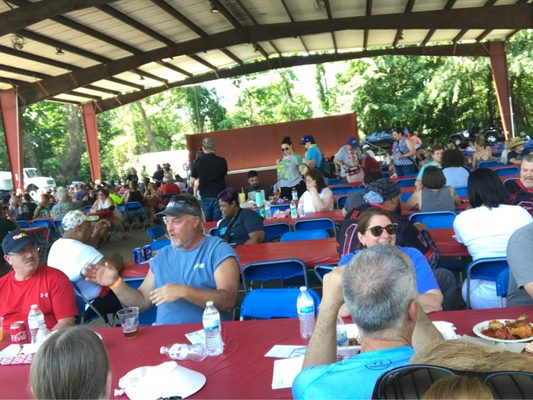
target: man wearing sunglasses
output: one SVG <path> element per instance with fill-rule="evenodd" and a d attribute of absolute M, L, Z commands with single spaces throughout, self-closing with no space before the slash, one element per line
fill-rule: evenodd
<path fill-rule="evenodd" d="M 14 269 L 0 279 L 0 316 L 4 317 L 4 333 L 11 323 L 27 319 L 31 305 L 36 304 L 44 315 L 47 327 L 54 330 L 74 325 L 75 317 L 78 313 L 72 285 L 64 273 L 56 269 L 40 264 L 39 257 L 39 250 L 36 244 L 34 237 L 24 231 L 14 230 L 6 235 L 2 242 L 2 247 L 5 261 Z"/>
<path fill-rule="evenodd" d="M 222 320 L 232 320 L 232 310 L 236 302 L 240 276 L 237 256 L 233 248 L 219 238 L 204 234 L 202 209 L 197 199 L 189 194 L 183 194 L 172 198 L 165 209 L 155 216 L 162 216 L 172 244 L 161 249 L 155 257 L 149 260 L 150 268 L 146 277 L 137 291 L 123 282 L 116 269 L 108 264 L 91 266 L 85 273 L 86 279 L 102 286 L 108 286 L 125 306 L 138 306 L 142 310 L 146 310 L 153 305 L 157 306 L 156 325 L 167 324 L 196 323 L 201 321 L 206 302 L 213 301 L 215 306 L 220 312 Z"/>
<path fill-rule="evenodd" d="M 408 259 L 393 246 L 379 245 L 364 250 L 345 267 L 335 269 L 324 276 L 323 295 L 316 324 L 306 352 L 302 371 L 295 379 L 292 388 L 294 399 L 307 399 L 370 398 L 375 384 L 380 375 L 393 368 L 407 364 L 416 350 L 433 341 L 441 340 L 441 337 L 418 305 L 414 271 Z M 336 323 L 339 310 L 345 301 L 348 306 L 353 320 L 357 321 L 360 337 L 361 353 L 336 363 Z"/>

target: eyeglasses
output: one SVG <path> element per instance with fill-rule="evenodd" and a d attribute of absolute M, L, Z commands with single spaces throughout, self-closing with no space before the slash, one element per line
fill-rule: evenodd
<path fill-rule="evenodd" d="M 375 226 L 367 228 L 367 232 L 369 230 L 374 237 L 378 237 L 382 235 L 383 231 L 386 230 L 388 234 L 393 235 L 391 234 L 396 234 L 397 231 L 399 226 L 397 223 L 392 223 L 385 226 L 386 227 L 379 226 Z"/>
<path fill-rule="evenodd" d="M 290 150 L 290 147 L 281 147 L 282 152 L 283 151 L 287 151 Z"/>
<path fill-rule="evenodd" d="M 372 398 L 379 399 L 413 399 L 420 398 L 420 394 L 426 392 L 433 383 L 437 380 L 455 375 L 460 375 L 479 379 L 484 384 L 489 388 L 494 395 L 494 399 L 525 399 L 530 398 L 533 394 L 533 373 L 521 371 L 505 371 L 489 372 L 461 371 L 443 367 L 421 364 L 419 365 L 409 365 L 396 368 L 384 373 L 377 381 L 373 393 Z"/>

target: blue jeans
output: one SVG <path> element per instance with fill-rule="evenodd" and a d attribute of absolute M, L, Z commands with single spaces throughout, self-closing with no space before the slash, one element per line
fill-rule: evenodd
<path fill-rule="evenodd" d="M 416 175 L 417 173 L 416 165 L 412 164 L 410 165 L 394 165 L 395 171 L 397 176 L 400 177 L 408 175 Z"/>
<path fill-rule="evenodd" d="M 201 198 L 201 205 L 204 212 L 205 218 L 207 222 L 212 221 L 217 221 L 221 219 L 222 215 L 219 206 L 218 200 L 215 198 Z"/>

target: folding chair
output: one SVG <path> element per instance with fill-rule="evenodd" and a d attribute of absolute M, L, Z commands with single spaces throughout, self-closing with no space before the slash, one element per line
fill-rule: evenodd
<path fill-rule="evenodd" d="M 299 230 L 301 231 L 288 232 L 284 233 L 280 238 L 280 242 L 298 241 L 305 240 L 313 240 L 331 238 L 327 231 L 323 230 Z"/>
<path fill-rule="evenodd" d="M 60 235 L 55 230 L 55 226 L 51 220 L 47 219 L 37 219 L 33 220 L 29 227 L 29 228 L 33 228 L 42 227 L 46 228 L 46 233 L 41 235 L 40 233 L 35 236 L 37 240 L 37 244 L 41 247 L 42 245 L 42 254 L 45 258 L 51 245 L 51 239 L 54 234 L 57 239 Z"/>
<path fill-rule="evenodd" d="M 518 167 L 514 166 L 508 166 L 510 167 L 494 168 L 493 169 L 493 170 L 499 177 L 511 175 L 518 175 L 520 172 Z"/>
<path fill-rule="evenodd" d="M 157 240 L 150 243 L 149 244 L 151 247 L 152 251 L 157 251 L 164 247 L 165 247 L 171 244 L 171 241 L 168 239 L 160 239 L 162 240 Z"/>
<path fill-rule="evenodd" d="M 284 222 L 280 222 L 278 223 L 271 223 L 264 225 L 265 241 L 270 242 L 275 241 L 279 241 L 282 235 L 287 232 L 291 232 L 291 228 L 289 224 Z"/>
<path fill-rule="evenodd" d="M 482 161 L 484 162 L 480 162 L 478 168 L 487 168 L 504 166 L 507 164 L 500 163 L 502 162 L 492 161 Z"/>
<path fill-rule="evenodd" d="M 90 300 L 85 297 L 74 281 L 70 281 L 73 287 L 80 320 L 80 324 L 85 324 L 97 318 L 101 318 L 108 327 L 113 327 L 113 325 L 108 322 L 105 322 L 105 318 L 92 304 Z M 85 320 L 84 314 L 89 307 L 96 315 L 89 320 Z"/>
<path fill-rule="evenodd" d="M 129 228 L 130 231 L 133 227 L 133 223 L 134 225 L 135 218 L 138 218 L 141 224 L 141 228 L 145 228 L 147 221 L 147 215 L 145 209 L 141 203 L 136 201 L 132 201 L 125 204 L 126 211 L 124 216 L 130 221 Z"/>
<path fill-rule="evenodd" d="M 332 231 L 335 238 L 336 233 L 336 228 L 335 224 L 333 220 L 329 218 L 313 218 L 311 219 L 306 219 L 296 220 L 294 224 L 294 230 L 297 231 L 321 230 Z"/>
<path fill-rule="evenodd" d="M 275 288 L 271 289 L 255 289 L 247 292 L 241 304 L 240 311 L 240 321 L 244 320 L 245 318 L 256 319 L 289 318 L 298 318 L 296 303 L 300 292 L 299 288 Z M 308 287 L 307 291 L 314 300 L 315 310 L 315 315 L 317 314 L 320 301 L 318 294 L 313 290 Z"/>
<path fill-rule="evenodd" d="M 154 324 L 156 320 L 157 312 L 157 308 L 154 304 L 148 309 L 139 313 L 139 326 L 150 326 Z M 136 277 L 134 278 L 125 278 L 123 281 L 134 289 L 138 289 L 144 280 L 144 277 Z"/>
<path fill-rule="evenodd" d="M 243 286 L 245 292 L 250 290 L 248 283 L 254 281 L 263 283 L 268 281 L 277 280 L 287 281 L 296 278 L 303 278 L 301 283 L 306 286 L 308 286 L 307 270 L 305 265 L 300 259 L 282 259 L 284 260 L 279 260 L 259 262 L 253 262 L 244 266 L 241 271 Z"/>
<path fill-rule="evenodd" d="M 335 186 L 331 187 L 331 188 L 333 195 L 343 195 L 347 194 L 356 193 L 364 190 L 365 189 L 357 188 L 352 187 L 354 186 L 348 185 L 337 185 L 339 186 Z"/>
<path fill-rule="evenodd" d="M 468 188 L 467 186 L 464 186 L 460 187 L 455 187 L 455 189 L 457 196 L 462 197 L 468 197 Z"/>
<path fill-rule="evenodd" d="M 346 203 L 347 200 L 349 196 L 348 195 L 344 195 L 336 198 L 336 208 L 338 209 L 342 209 Z"/>
<path fill-rule="evenodd" d="M 466 273 L 467 285 L 466 292 L 467 290 L 467 296 L 466 307 L 470 309 L 470 293 L 471 279 L 478 279 L 495 282 L 498 282 L 499 277 L 504 271 L 509 269 L 506 257 L 497 257 L 493 258 L 484 258 L 473 261 L 468 265 Z M 500 284 L 503 284 L 505 280 L 505 275 L 502 275 Z M 503 294 L 503 290 L 500 295 L 500 301 Z"/>
<path fill-rule="evenodd" d="M 428 229 L 450 228 L 453 227 L 453 222 L 456 216 L 456 212 L 446 211 L 435 211 L 433 212 L 416 212 L 410 215 L 409 219 L 413 224 L 418 222 L 422 223 L 426 225 Z"/>
<path fill-rule="evenodd" d="M 314 272 L 316 276 L 321 283 L 323 283 L 323 279 L 324 275 L 330 272 L 336 268 L 338 268 L 336 266 L 322 265 L 316 265 L 314 268 Z"/>
<path fill-rule="evenodd" d="M 415 186 L 416 178 L 408 178 L 404 179 L 400 179 L 396 182 L 398 186 L 398 187 L 403 188 Z"/>
<path fill-rule="evenodd" d="M 504 305 L 502 300 L 507 297 L 508 292 L 509 278 L 509 269 L 507 268 L 508 269 L 503 269 L 498 275 L 496 281 L 496 293 L 497 295 L 500 299 L 500 305 L 503 309 Z"/>
<path fill-rule="evenodd" d="M 155 225 L 155 226 L 148 228 L 146 232 L 150 238 L 154 241 L 155 241 L 162 237 L 166 237 L 166 233 L 165 228 L 161 225 Z"/>
<path fill-rule="evenodd" d="M 17 224 L 19 227 L 20 228 L 29 228 L 30 226 L 30 222 L 26 220 L 16 220 Z"/>

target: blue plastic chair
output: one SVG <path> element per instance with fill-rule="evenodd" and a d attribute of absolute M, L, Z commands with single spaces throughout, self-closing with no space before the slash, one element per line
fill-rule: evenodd
<path fill-rule="evenodd" d="M 349 196 L 348 195 L 344 195 L 339 197 L 336 200 L 336 208 L 338 209 L 343 209 Z"/>
<path fill-rule="evenodd" d="M 253 262 L 246 265 L 242 268 L 241 273 L 244 291 L 250 290 L 248 283 L 253 281 L 257 282 L 261 282 L 261 286 L 265 282 L 275 280 L 282 280 L 284 284 L 285 281 L 297 279 L 301 281 L 299 286 L 303 285 L 308 286 L 307 270 L 305 265 L 300 259 L 290 258 L 292 259 L 287 259 L 259 262 Z"/>
<path fill-rule="evenodd" d="M 331 238 L 327 231 L 323 230 L 299 230 L 301 231 L 288 232 L 284 233 L 280 238 L 280 242 L 300 241 L 303 240 L 313 240 Z"/>
<path fill-rule="evenodd" d="M 335 186 L 331 188 L 333 195 L 343 195 L 347 194 L 356 193 L 364 190 L 365 189 L 357 188 L 352 187 L 354 186 L 348 185 L 338 185 L 340 186 Z"/>
<path fill-rule="evenodd" d="M 209 235 L 217 237 L 219 236 L 219 229 L 218 227 L 214 227 L 209 230 Z"/>
<path fill-rule="evenodd" d="M 468 187 L 466 186 L 463 186 L 459 187 L 455 187 L 455 190 L 458 196 L 461 197 L 468 197 Z"/>
<path fill-rule="evenodd" d="M 337 178 L 328 178 L 327 181 L 328 186 L 342 184 L 343 182 L 343 181 Z"/>
<path fill-rule="evenodd" d="M 407 202 L 411 196 L 412 196 L 413 192 L 402 192 L 401 195 L 401 202 Z"/>
<path fill-rule="evenodd" d="M 29 228 L 30 226 L 30 222 L 26 220 L 18 220 L 16 221 L 20 229 L 21 228 Z"/>
<path fill-rule="evenodd" d="M 155 225 L 155 226 L 148 228 L 146 232 L 150 238 L 154 241 L 158 240 L 161 237 L 165 236 L 166 232 L 165 228 L 161 225 Z"/>
<path fill-rule="evenodd" d="M 500 299 L 500 305 L 503 309 L 504 306 L 503 302 L 503 298 L 506 298 L 508 293 L 509 277 L 509 268 L 502 270 L 498 276 L 497 275 L 496 284 L 496 293 L 497 295 Z"/>
<path fill-rule="evenodd" d="M 493 169 L 493 170 L 499 177 L 503 176 L 512 175 L 518 175 L 520 172 L 518 167 L 514 166 L 510 166 L 508 167 Z"/>
<path fill-rule="evenodd" d="M 282 222 L 277 223 L 271 223 L 264 225 L 265 241 L 270 242 L 275 241 L 279 241 L 282 235 L 287 232 L 291 232 L 291 227 L 288 223 Z"/>
<path fill-rule="evenodd" d="M 406 179 L 399 179 L 397 182 L 398 187 L 403 188 L 415 186 L 416 178 L 408 178 Z"/>
<path fill-rule="evenodd" d="M 271 289 L 254 289 L 246 294 L 241 304 L 240 311 L 240 319 L 243 320 L 246 318 L 253 319 L 292 318 L 298 318 L 296 303 L 300 292 L 299 288 L 273 288 Z M 320 298 L 314 290 L 308 288 L 307 291 L 314 300 L 315 311 L 316 316 L 320 302 Z"/>
<path fill-rule="evenodd" d="M 323 279 L 324 275 L 330 272 L 334 269 L 338 267 L 334 266 L 324 265 L 316 265 L 314 268 L 314 272 L 320 282 L 323 283 Z"/>
<path fill-rule="evenodd" d="M 467 308 L 470 308 L 470 291 L 471 279 L 479 279 L 488 281 L 497 282 L 499 277 L 502 272 L 509 269 L 506 257 L 497 257 L 495 258 L 484 258 L 473 261 L 469 264 L 466 271 L 467 275 L 467 295 L 466 304 Z M 504 280 L 504 276 L 502 276 L 502 283 Z"/>
<path fill-rule="evenodd" d="M 148 244 L 151 246 L 152 251 L 157 251 L 164 247 L 165 247 L 171 244 L 171 241 L 168 239 L 164 239 L 160 240 L 154 241 Z"/>
<path fill-rule="evenodd" d="M 436 211 L 434 212 L 417 212 L 410 215 L 409 220 L 413 223 L 419 222 L 425 224 L 428 229 L 432 229 L 449 228 L 453 227 L 453 223 L 456 216 L 456 212 L 446 211 Z"/>
<path fill-rule="evenodd" d="M 314 218 L 310 219 L 301 219 L 294 221 L 294 230 L 297 231 L 323 230 L 329 231 L 333 231 L 333 236 L 337 235 L 336 234 L 336 228 L 335 224 L 333 220 L 329 218 Z"/>
<path fill-rule="evenodd" d="M 139 313 L 139 326 L 150 326 L 154 324 L 156 320 L 157 310 L 157 306 L 153 305 L 148 309 Z M 135 278 L 125 278 L 123 281 L 133 288 L 138 289 L 144 280 L 144 277 L 137 277 Z"/>
<path fill-rule="evenodd" d="M 87 213 L 91 212 L 92 206 L 93 205 L 88 205 L 84 207 L 85 214 L 86 213 Z"/>
<path fill-rule="evenodd" d="M 114 326 L 108 322 L 105 322 L 104 316 L 92 305 L 91 301 L 84 296 L 81 292 L 75 281 L 70 281 L 73 287 L 76 304 L 77 306 L 80 324 L 86 324 L 94 320 L 100 318 L 109 328 Z M 85 312 L 89 308 L 96 314 L 92 318 L 88 319 L 84 318 Z"/>
<path fill-rule="evenodd" d="M 142 228 L 144 229 L 146 225 L 147 221 L 147 215 L 145 210 L 143 206 L 140 202 L 132 201 L 125 204 L 126 211 L 125 212 L 125 217 L 131 221 L 129 225 L 129 229 L 132 230 L 135 218 L 139 218 L 142 224 Z"/>
<path fill-rule="evenodd" d="M 494 161 L 483 161 L 479 163 L 478 168 L 488 168 L 495 167 L 503 166 L 507 165 L 500 162 Z"/>

